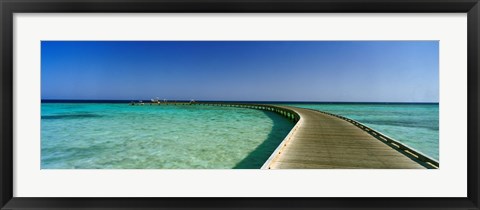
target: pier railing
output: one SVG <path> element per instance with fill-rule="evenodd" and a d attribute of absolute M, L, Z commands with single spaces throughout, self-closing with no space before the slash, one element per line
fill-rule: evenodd
<path fill-rule="evenodd" d="M 148 102 L 131 102 L 130 105 L 136 106 L 136 105 L 140 106 L 151 105 L 203 105 L 214 106 L 231 107 L 246 108 L 262 110 L 274 112 L 279 114 L 283 116 L 292 121 L 296 122 L 300 120 L 300 116 L 294 110 L 287 109 L 273 105 L 261 104 L 239 103 L 217 102 L 154 102 L 156 103 Z"/>
<path fill-rule="evenodd" d="M 217 106 L 230 107 L 247 108 L 261 110 L 270 111 L 279 114 L 296 123 L 300 120 L 300 115 L 294 111 L 289 109 L 284 108 L 275 106 L 276 105 L 258 104 L 239 103 L 211 102 L 194 102 L 196 103 L 192 103 L 192 105 L 200 105 Z"/>
<path fill-rule="evenodd" d="M 397 141 L 390 137 L 367 126 L 359 122 L 349 118 L 339 115 L 334 114 L 327 112 L 311 109 L 311 110 L 339 118 L 351 123 L 356 126 L 368 133 L 377 139 L 383 142 L 392 148 L 398 151 L 413 160 L 425 167 L 435 169 L 439 168 L 439 164 L 438 161 L 420 152 L 413 149 L 402 143 Z"/>

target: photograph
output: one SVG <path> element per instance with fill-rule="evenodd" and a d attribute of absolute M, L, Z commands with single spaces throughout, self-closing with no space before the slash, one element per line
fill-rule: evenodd
<path fill-rule="evenodd" d="M 415 0 L 406 2 L 394 0 L 310 0 L 306 1 L 284 0 L 221 1 L 203 0 L 172 1 L 168 0 L 90 0 L 86 1 L 48 0 L 24 1 L 0 0 L 2 38 L 1 110 L 2 124 L 0 150 L 0 209 L 145 209 L 233 209 L 238 210 L 281 209 L 480 209 L 479 162 L 480 158 L 479 135 L 480 58 L 479 43 L 480 0 Z"/>
<path fill-rule="evenodd" d="M 42 170 L 61 169 L 327 169 L 439 169 L 439 40 L 390 40 L 386 41 L 358 40 L 180 40 L 134 40 L 130 41 L 106 40 L 41 40 L 41 81 L 40 166 Z"/>

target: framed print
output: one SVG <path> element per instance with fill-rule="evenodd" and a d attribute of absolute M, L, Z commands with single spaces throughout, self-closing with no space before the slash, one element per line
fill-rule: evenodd
<path fill-rule="evenodd" d="M 2 86 L 2 124 L 0 181 L 1 185 L 1 209 L 211 209 L 261 209 L 284 208 L 290 209 L 323 208 L 478 209 L 478 31 L 478 1 L 335 1 L 161 1 L 2 1 Z"/>

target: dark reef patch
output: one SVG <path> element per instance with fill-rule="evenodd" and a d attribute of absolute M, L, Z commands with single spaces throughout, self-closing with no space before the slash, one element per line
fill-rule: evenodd
<path fill-rule="evenodd" d="M 84 114 L 73 114 L 55 115 L 49 115 L 41 116 L 41 119 L 73 119 L 90 118 L 95 118 L 100 117 L 103 115 L 93 114 L 86 113 Z"/>

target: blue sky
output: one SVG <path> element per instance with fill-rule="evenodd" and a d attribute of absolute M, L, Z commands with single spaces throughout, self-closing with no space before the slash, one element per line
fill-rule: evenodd
<path fill-rule="evenodd" d="M 42 99 L 84 99 L 101 100 L 118 99 L 131 100 L 148 99 L 156 97 L 174 100 L 187 100 L 284 101 L 329 101 L 352 102 L 439 102 L 439 41 L 41 41 L 41 88 Z"/>

